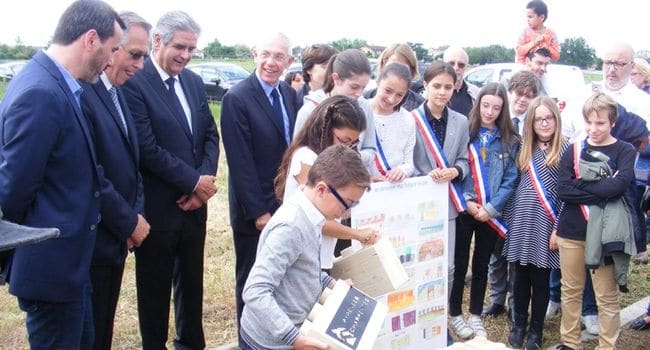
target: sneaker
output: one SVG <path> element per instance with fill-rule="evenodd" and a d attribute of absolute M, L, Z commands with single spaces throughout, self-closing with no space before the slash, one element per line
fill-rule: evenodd
<path fill-rule="evenodd" d="M 469 326 L 473 332 L 476 337 L 482 337 L 487 338 L 487 332 L 484 326 L 480 317 L 481 316 L 471 315 L 468 321 Z"/>
<path fill-rule="evenodd" d="M 545 317 L 547 319 L 551 318 L 559 313 L 561 305 L 559 302 L 555 302 L 551 300 L 549 300 Z"/>
<path fill-rule="evenodd" d="M 586 332 L 592 335 L 598 335 L 599 333 L 599 324 L 597 315 L 585 315 L 587 316 L 582 316 L 582 323 L 584 324 Z"/>
<path fill-rule="evenodd" d="M 452 317 L 450 324 L 453 330 L 458 336 L 459 337 L 463 339 L 467 339 L 472 336 L 474 332 L 465 322 L 462 317 L 462 315 L 457 315 L 459 316 Z"/>

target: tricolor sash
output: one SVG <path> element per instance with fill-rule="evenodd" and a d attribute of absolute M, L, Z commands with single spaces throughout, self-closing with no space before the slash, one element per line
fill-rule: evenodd
<path fill-rule="evenodd" d="M 385 176 L 391 169 L 391 168 L 387 160 L 380 142 L 379 138 L 376 133 L 375 135 L 376 137 L 377 151 L 375 154 L 374 162 L 376 167 L 381 174 Z"/>
<path fill-rule="evenodd" d="M 490 201 L 490 194 L 487 176 L 482 157 L 478 151 L 478 147 L 473 143 L 469 144 L 468 152 L 469 164 L 477 202 L 483 206 L 484 206 Z M 495 230 L 500 237 L 505 238 L 508 228 L 504 220 L 499 216 L 488 219 L 487 223 L 491 228 Z"/>
<path fill-rule="evenodd" d="M 581 177 L 580 175 L 579 162 L 583 146 L 583 142 L 575 142 L 573 147 L 574 151 L 574 165 L 573 163 L 574 168 L 574 172 L 576 179 L 580 179 Z M 588 221 L 589 217 L 589 206 L 582 204 L 580 204 L 579 207 L 582 213 L 585 220 Z"/>
<path fill-rule="evenodd" d="M 428 122 L 424 110 L 424 104 L 411 112 L 417 129 L 420 133 L 427 149 L 433 157 L 439 169 L 444 169 L 449 168 L 449 163 L 444 153 L 442 148 Z M 460 185 L 457 181 L 449 181 L 449 193 L 451 201 L 457 212 L 462 212 L 466 210 L 466 204 L 462 194 L 462 189 Z"/>
<path fill-rule="evenodd" d="M 528 169 L 532 184 L 532 186 L 543 208 L 552 224 L 554 225 L 557 220 L 557 211 L 553 202 L 549 196 L 539 174 L 539 172 L 535 164 L 534 160 L 531 160 Z"/>

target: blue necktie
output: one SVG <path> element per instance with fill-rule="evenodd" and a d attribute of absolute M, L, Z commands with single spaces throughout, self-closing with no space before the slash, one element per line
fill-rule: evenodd
<path fill-rule="evenodd" d="M 276 87 L 271 91 L 272 103 L 272 107 L 274 115 L 280 123 L 282 127 L 286 142 L 290 145 L 290 138 L 287 132 L 287 126 L 285 123 L 279 94 Z"/>
<path fill-rule="evenodd" d="M 520 121 L 519 118 L 516 117 L 512 119 L 514 126 L 515 131 L 519 136 L 519 125 Z"/>
<path fill-rule="evenodd" d="M 114 104 L 120 117 L 124 131 L 128 136 L 128 131 L 124 115 L 120 105 L 115 86 L 112 86 L 109 90 L 109 92 L 111 96 L 112 101 Z"/>
<path fill-rule="evenodd" d="M 191 126 L 190 125 L 181 103 L 178 97 L 175 92 L 175 78 L 170 77 L 164 81 L 169 88 L 170 97 L 175 108 L 177 112 L 181 119 L 185 121 L 191 134 L 192 131 Z"/>

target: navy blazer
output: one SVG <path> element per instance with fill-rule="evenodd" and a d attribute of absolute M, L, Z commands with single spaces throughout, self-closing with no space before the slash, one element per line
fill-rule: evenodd
<path fill-rule="evenodd" d="M 53 61 L 44 52 L 38 52 L 9 85 L 0 107 L 1 135 L 0 146 L 0 204 L 7 220 L 25 225 L 39 227 L 55 227 L 60 229 L 60 237 L 15 249 L 9 272 L 10 292 L 19 297 L 54 302 L 63 302 L 77 300 L 82 297 L 85 287 L 90 285 L 89 271 L 96 234 L 96 226 L 99 220 L 101 170 L 97 165 L 91 137 L 86 120 L 66 82 Z"/>
<path fill-rule="evenodd" d="M 245 228 L 250 227 L 250 220 L 253 220 L 267 212 L 273 214 L 279 205 L 274 193 L 274 181 L 283 155 L 288 146 L 284 134 L 284 128 L 274 115 L 271 104 L 264 92 L 254 72 L 250 76 L 230 89 L 222 99 L 221 124 L 224 145 L 229 167 L 229 192 L 231 224 L 235 232 L 249 231 Z M 290 123 L 290 133 L 292 136 L 297 110 L 297 99 L 295 91 L 284 82 L 280 81 L 279 87 Z M 258 232 L 248 232 L 253 235 Z"/>
<path fill-rule="evenodd" d="M 138 218 L 138 213 L 144 214 L 144 196 L 141 176 L 139 170 L 139 152 L 135 125 L 129 109 L 120 88 L 116 89 L 121 108 L 127 125 L 127 132 L 125 132 L 121 118 L 104 83 L 101 80 L 94 84 L 82 84 L 84 90 L 81 101 L 82 109 L 89 123 L 99 164 L 102 168 L 105 178 L 110 182 L 102 186 L 101 209 L 102 218 L 98 230 L 92 264 L 105 266 L 122 265 L 127 254 L 126 241 L 136 226 Z"/>
<path fill-rule="evenodd" d="M 140 167 L 143 179 L 145 199 L 145 213 L 152 230 L 173 230 L 180 229 L 184 213 L 175 202 L 183 195 L 192 193 L 201 175 L 216 175 L 219 152 L 219 137 L 214 120 L 209 108 L 204 86 L 200 77 L 186 68 L 178 76 L 191 111 L 192 134 L 187 126 L 187 121 L 179 117 L 169 95 L 169 91 L 149 57 L 144 63 L 143 69 L 137 72 L 122 88 L 135 122 L 140 152 Z M 208 216 L 205 205 L 193 212 L 204 222 Z"/>

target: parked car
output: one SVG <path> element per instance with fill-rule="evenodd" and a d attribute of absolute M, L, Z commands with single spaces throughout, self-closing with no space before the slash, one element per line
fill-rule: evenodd
<path fill-rule="evenodd" d="M 187 68 L 199 75 L 203 81 L 209 101 L 221 101 L 225 93 L 233 86 L 237 83 L 248 77 L 250 73 L 238 65 L 229 63 L 217 62 L 208 62 L 189 65 Z"/>
<path fill-rule="evenodd" d="M 0 81 L 9 81 L 26 65 L 27 61 L 25 60 L 14 60 L 16 61 L 11 61 L 0 63 Z"/>
<path fill-rule="evenodd" d="M 544 87 L 549 96 L 555 99 L 558 103 L 558 107 L 563 110 L 567 103 L 572 100 L 581 98 L 585 89 L 585 81 L 583 73 L 579 67 L 567 65 L 555 64 L 548 64 L 547 70 L 542 79 Z M 468 82 L 481 87 L 486 84 L 492 82 L 500 82 L 504 79 L 508 79 L 514 73 L 524 68 L 521 64 L 511 63 L 499 63 L 478 66 L 468 70 L 465 74 L 464 79 Z"/>

